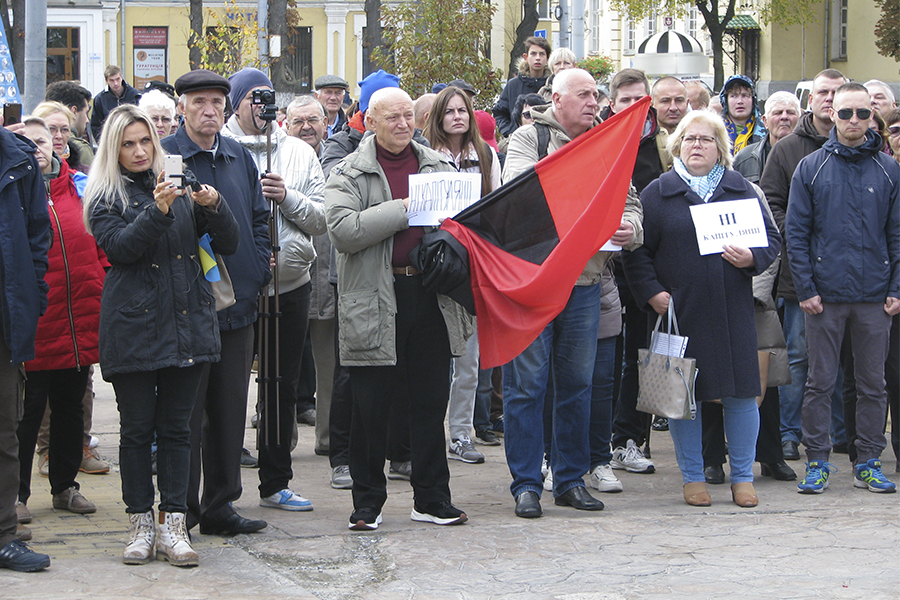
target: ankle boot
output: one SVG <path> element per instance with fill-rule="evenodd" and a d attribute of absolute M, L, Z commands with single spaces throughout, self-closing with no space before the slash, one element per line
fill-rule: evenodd
<path fill-rule="evenodd" d="M 736 483 L 731 486 L 733 499 L 734 503 L 741 507 L 756 507 L 758 504 L 758 498 L 753 485 L 752 482 L 743 482 L 741 483 Z"/>
<path fill-rule="evenodd" d="M 123 563 L 131 565 L 144 564 L 153 559 L 156 535 L 153 510 L 143 513 L 129 513 L 130 524 L 129 539 L 123 554 Z"/>
<path fill-rule="evenodd" d="M 700 506 L 702 507 L 711 506 L 711 498 L 708 492 L 706 481 L 694 482 L 684 484 L 683 492 L 686 503 L 692 506 Z"/>
<path fill-rule="evenodd" d="M 184 567 L 199 566 L 199 556 L 193 549 L 188 538 L 184 513 L 170 513 L 159 511 L 157 523 L 157 547 L 156 554 L 158 559 L 166 560 L 175 566 Z"/>

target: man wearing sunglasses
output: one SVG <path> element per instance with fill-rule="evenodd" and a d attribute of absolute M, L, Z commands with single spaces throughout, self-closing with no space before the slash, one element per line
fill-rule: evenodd
<path fill-rule="evenodd" d="M 829 473 L 836 470 L 828 461 L 832 446 L 830 434 L 831 402 L 845 329 L 849 332 L 858 396 L 856 408 L 857 458 L 854 468 L 854 486 L 874 492 L 893 493 L 897 487 L 883 475 L 879 458 L 886 445 L 884 430 L 887 404 L 884 373 L 892 316 L 900 312 L 900 165 L 880 150 L 883 143 L 879 135 L 868 128 L 872 112 L 869 92 L 859 83 L 846 83 L 836 90 L 830 112 L 835 126 L 824 146 L 800 161 L 792 179 L 786 222 L 787 250 L 800 307 L 805 314 L 809 364 L 802 414 L 802 431 L 808 459 L 806 476 L 797 486 L 801 494 L 818 494 L 828 487 Z"/>

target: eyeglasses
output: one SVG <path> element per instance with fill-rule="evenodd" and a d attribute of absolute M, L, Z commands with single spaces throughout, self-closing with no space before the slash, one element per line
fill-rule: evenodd
<path fill-rule="evenodd" d="M 707 147 L 714 144 L 716 142 L 716 138 L 709 136 L 691 136 L 687 137 L 684 137 L 682 141 L 682 145 L 692 146 L 698 144 L 702 147 Z"/>
<path fill-rule="evenodd" d="M 151 116 L 151 119 L 154 123 L 159 122 L 166 123 L 170 123 L 174 120 L 172 118 L 163 116 Z"/>
<path fill-rule="evenodd" d="M 900 133 L 900 125 L 896 125 L 888 128 L 889 135 L 892 137 L 897 137 Z"/>
<path fill-rule="evenodd" d="M 297 118 L 291 121 L 291 126 L 297 126 L 302 127 L 308 124 L 311 126 L 313 126 L 317 124 L 321 121 L 321 117 L 311 117 L 307 119 Z"/>
<path fill-rule="evenodd" d="M 842 120 L 849 120 L 853 117 L 854 109 L 848 108 L 836 110 L 837 117 Z M 858 108 L 854 110 L 859 120 L 869 120 L 872 114 L 872 110 L 868 108 Z"/>
<path fill-rule="evenodd" d="M 48 129 L 52 136 L 59 134 L 66 135 L 70 135 L 72 130 L 68 127 L 64 127 L 60 128 L 55 126 L 49 126 Z"/>

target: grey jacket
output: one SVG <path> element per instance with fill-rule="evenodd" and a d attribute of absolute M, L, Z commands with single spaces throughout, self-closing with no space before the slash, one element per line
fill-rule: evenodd
<path fill-rule="evenodd" d="M 338 275 L 338 305 L 340 361 L 343 366 L 393 366 L 397 361 L 395 328 L 396 300 L 394 291 L 392 266 L 393 234 L 409 228 L 407 212 L 401 199 L 393 199 L 387 179 L 376 158 L 376 136 L 367 136 L 360 144 L 357 150 L 346 157 L 332 169 L 325 188 L 325 215 L 329 236 L 335 249 Z M 459 305 L 445 296 L 438 295 L 438 302 L 447 326 L 452 355 L 461 356 L 465 351 L 465 340 L 474 332 L 474 319 Z M 453 167 L 435 152 L 412 141 L 412 147 L 418 159 L 420 173 L 455 171 Z"/>
<path fill-rule="evenodd" d="M 538 143 L 538 135 L 534 125 L 526 125 L 516 130 L 511 137 L 502 174 L 502 182 L 506 183 L 533 166 L 539 160 Z M 531 108 L 535 122 L 547 125 L 550 130 L 548 153 L 554 152 L 570 141 L 569 135 L 556 119 L 552 105 Z M 631 243 L 623 247 L 626 250 L 633 250 L 641 245 L 643 241 L 642 214 L 641 203 L 633 184 L 629 189 L 623 216 L 623 220 L 631 224 L 634 229 L 634 236 Z M 613 256 L 614 252 L 599 252 L 590 259 L 576 283 L 579 286 L 599 284 L 604 266 Z"/>

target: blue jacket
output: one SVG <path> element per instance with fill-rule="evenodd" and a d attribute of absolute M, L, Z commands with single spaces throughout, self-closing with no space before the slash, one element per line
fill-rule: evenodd
<path fill-rule="evenodd" d="M 271 250 L 268 232 L 269 207 L 262 194 L 257 167 L 248 151 L 235 141 L 219 135 L 215 157 L 195 144 L 182 126 L 176 133 L 162 140 L 162 146 L 168 153 L 182 155 L 186 169 L 191 170 L 200 182 L 211 186 L 217 190 L 228 204 L 238 223 L 240 242 L 236 252 L 223 258 L 233 283 L 236 301 L 234 305 L 218 312 L 219 327 L 223 330 L 235 330 L 254 323 L 258 314 L 258 296 L 263 286 L 267 285 L 271 277 L 269 262 Z"/>
<path fill-rule="evenodd" d="M 881 151 L 882 139 L 870 129 L 862 146 L 850 148 L 838 142 L 834 128 L 827 142 L 800 162 L 792 178 L 785 228 L 788 255 L 798 299 L 802 301 L 819 295 L 824 302 L 855 303 L 881 303 L 889 296 L 900 298 L 900 164 Z"/>
<path fill-rule="evenodd" d="M 47 254 L 51 239 L 51 232 L 45 187 L 34 153 L 34 146 L 0 126 L 0 279 L 3 289 L 0 304 L 2 311 L 2 331 L 14 365 L 34 358 L 34 342 L 39 318 L 46 310 L 48 287 L 43 278 L 48 266 Z"/>
<path fill-rule="evenodd" d="M 222 254 L 231 254 L 239 247 L 237 224 L 227 204 L 222 202 L 217 211 L 206 210 L 183 196 L 176 198 L 165 216 L 157 207 L 152 195 L 156 182 L 151 171 L 136 175 L 126 186 L 127 200 L 124 208 L 118 198 L 110 206 L 102 199 L 93 203 L 89 218 L 91 228 L 99 246 L 104 250 L 111 265 L 103 286 L 100 315 L 100 362 L 104 378 L 123 373 L 152 371 L 169 367 L 188 367 L 205 362 L 218 362 L 220 355 L 220 338 L 217 326 L 215 301 L 203 274 L 199 259 L 198 238 L 206 233 L 212 234 L 214 250 Z"/>

